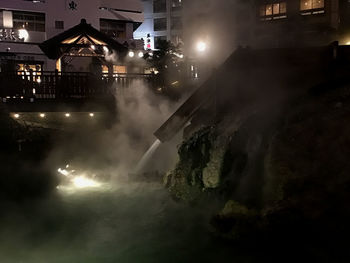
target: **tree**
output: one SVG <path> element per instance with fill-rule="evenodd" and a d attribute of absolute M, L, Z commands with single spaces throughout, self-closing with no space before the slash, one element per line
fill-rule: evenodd
<path fill-rule="evenodd" d="M 185 64 L 183 60 L 183 57 L 180 46 L 173 45 L 170 41 L 161 40 L 157 42 L 158 46 L 158 50 L 151 52 L 147 53 L 144 57 L 145 59 L 153 70 L 153 74 L 151 80 L 153 89 L 158 92 L 167 95 L 176 99 L 181 95 L 181 91 L 185 83 Z"/>

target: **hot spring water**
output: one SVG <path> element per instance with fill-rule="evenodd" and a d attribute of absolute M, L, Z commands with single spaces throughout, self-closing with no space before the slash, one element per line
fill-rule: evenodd
<path fill-rule="evenodd" d="M 140 160 L 137 165 L 135 169 L 135 173 L 138 173 L 142 171 L 145 167 L 161 144 L 161 142 L 158 138 L 146 152 Z"/>

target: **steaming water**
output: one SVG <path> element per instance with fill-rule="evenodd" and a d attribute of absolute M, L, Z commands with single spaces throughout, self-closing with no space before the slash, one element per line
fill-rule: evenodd
<path fill-rule="evenodd" d="M 10 203 L 2 204 L 1 211 L 6 211 L 0 218 L 0 262 L 9 263 L 15 262 L 32 263 L 95 263 L 123 262 L 127 263 L 158 262 L 216 262 L 220 257 L 224 258 L 225 251 L 218 249 L 206 231 L 207 227 L 205 223 L 208 219 L 204 209 L 195 209 L 172 201 L 161 185 L 149 184 L 134 184 L 130 183 L 107 188 L 101 188 L 94 190 L 81 190 L 74 192 L 58 191 L 56 196 L 43 200 L 19 205 L 15 205 Z"/>
<path fill-rule="evenodd" d="M 161 141 L 157 139 L 147 151 L 143 156 L 137 165 L 135 169 L 136 174 L 137 173 L 142 171 L 144 167 L 145 167 L 152 157 L 161 144 Z"/>

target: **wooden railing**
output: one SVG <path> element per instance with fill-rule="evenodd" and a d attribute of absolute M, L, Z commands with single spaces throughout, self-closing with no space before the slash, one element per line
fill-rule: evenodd
<path fill-rule="evenodd" d="M 151 75 L 143 74 L 115 74 L 111 75 L 101 74 L 97 75 L 89 73 L 75 72 L 68 72 L 64 73 L 54 72 L 39 72 L 20 71 L 16 72 L 0 72 L 0 97 L 10 99 L 22 99 L 26 98 L 47 99 L 55 99 L 74 98 L 78 99 L 87 98 L 98 98 L 113 95 L 119 89 L 130 87 L 135 80 L 140 79 L 146 79 Z"/>

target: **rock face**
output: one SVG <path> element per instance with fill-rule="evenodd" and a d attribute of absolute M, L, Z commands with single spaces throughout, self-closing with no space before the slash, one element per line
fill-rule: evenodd
<path fill-rule="evenodd" d="M 200 197 L 205 187 L 203 180 L 203 171 L 210 159 L 210 149 L 212 148 L 212 144 L 215 140 L 216 136 L 212 127 L 208 127 L 198 131 L 188 140 L 181 145 L 179 149 L 179 161 L 177 164 L 175 169 L 167 174 L 165 180 L 165 184 L 174 198 L 191 202 L 194 201 Z"/>
<path fill-rule="evenodd" d="M 349 160 L 350 138 L 350 86 L 344 86 L 305 95 L 297 100 L 289 101 L 284 111 L 274 115 L 272 110 L 252 112 L 238 122 L 236 118 L 227 116 L 228 121 L 223 121 L 215 126 L 204 128 L 185 141 L 179 150 L 180 159 L 175 169 L 167 175 L 166 185 L 175 199 L 193 202 L 208 197 L 222 200 L 222 209 L 213 217 L 212 224 L 216 233 L 225 238 L 236 239 L 249 234 L 253 231 L 280 238 L 290 236 L 298 239 L 298 235 L 310 235 L 309 238 L 318 242 L 326 242 L 329 236 L 350 234 L 347 225 L 350 218 L 350 209 L 348 205 L 350 198 L 350 164 Z"/>
<path fill-rule="evenodd" d="M 209 153 L 209 160 L 202 172 L 202 178 L 203 184 L 205 189 L 215 188 L 219 187 L 221 178 L 221 176 L 224 164 L 224 158 L 227 151 L 227 142 L 228 141 L 223 138 L 217 138 L 212 144 Z"/>

